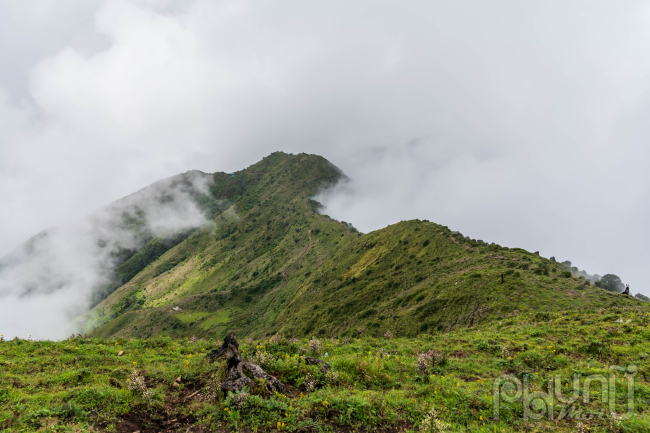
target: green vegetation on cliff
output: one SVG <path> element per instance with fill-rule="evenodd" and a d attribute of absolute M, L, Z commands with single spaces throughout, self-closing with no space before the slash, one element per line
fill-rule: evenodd
<path fill-rule="evenodd" d="M 404 221 L 367 234 L 360 234 L 349 225 L 317 213 L 319 205 L 312 198 L 317 192 L 343 178 L 341 171 L 319 156 L 276 153 L 233 175 L 215 173 L 210 190 L 214 213 L 211 221 L 142 269 L 134 278 L 114 292 L 79 321 L 91 337 L 149 337 L 159 334 L 176 337 L 222 338 L 229 329 L 235 329 L 241 337 L 263 338 L 277 333 L 290 337 L 383 335 L 387 330 L 402 337 L 442 333 L 506 318 L 528 311 L 557 312 L 575 307 L 633 306 L 641 302 L 630 297 L 616 298 L 581 277 L 573 276 L 566 266 L 518 248 L 509 248 L 473 240 L 446 227 L 427 221 Z"/>

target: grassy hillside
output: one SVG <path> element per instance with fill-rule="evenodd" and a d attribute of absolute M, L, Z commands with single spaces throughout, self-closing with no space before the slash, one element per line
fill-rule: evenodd
<path fill-rule="evenodd" d="M 96 328 L 95 335 L 152 335 L 160 331 L 181 335 L 190 328 L 202 335 L 211 331 L 215 336 L 234 320 L 252 325 L 246 318 L 254 306 L 288 282 L 293 285 L 305 267 L 317 267 L 333 254 L 340 243 L 340 237 L 309 243 L 309 231 L 315 221 L 341 235 L 348 232 L 347 226 L 315 213 L 316 203 L 308 198 L 321 188 L 339 180 L 342 175 L 339 170 L 321 157 L 306 155 L 293 156 L 277 153 L 233 176 L 222 173 L 215 173 L 211 194 L 220 203 L 213 220 L 150 264 L 130 281 L 118 289 L 80 320 L 86 330 Z M 170 314 L 170 308 L 180 306 L 180 314 Z"/>
<path fill-rule="evenodd" d="M 650 304 L 628 296 L 607 292 L 572 274 L 566 266 L 524 250 L 475 241 L 436 223 L 418 220 L 404 221 L 368 234 L 358 233 L 351 225 L 320 214 L 313 196 L 320 190 L 345 176 L 325 159 L 313 155 L 276 153 L 235 174 L 212 173 L 209 190 L 192 197 L 211 218 L 204 226 L 168 239 L 154 238 L 122 260 L 117 272 L 128 280 L 77 321 L 85 335 L 63 341 L 0 340 L 0 431 L 116 431 L 120 432 L 199 431 L 477 431 L 490 432 L 541 431 L 650 432 Z M 236 330 L 243 354 L 289 386 L 286 395 L 261 396 L 254 390 L 225 399 L 217 389 L 225 377 L 225 363 L 208 364 L 204 354 L 216 347 L 229 329 Z M 500 401 L 495 421 L 494 380 L 505 374 L 529 383 L 531 392 L 544 391 L 549 379 L 562 375 L 556 386 L 566 396 L 574 385 L 569 378 L 577 374 L 579 399 L 569 406 L 553 408 L 554 421 L 524 420 L 525 403 Z M 584 382 L 589 376 L 616 373 L 614 406 L 584 398 Z M 301 355 L 316 355 L 333 365 L 328 375 L 301 362 Z M 636 415 L 623 420 L 611 411 L 622 415 L 628 388 L 634 399 Z"/>
<path fill-rule="evenodd" d="M 318 204 L 310 198 L 321 188 L 339 180 L 343 173 L 319 156 L 276 153 L 235 174 L 215 173 L 210 200 L 218 203 L 212 220 L 148 265 L 79 321 L 92 337 L 148 337 L 159 335 L 178 337 L 222 338 L 228 329 L 235 329 L 241 337 L 263 338 L 278 333 L 286 337 L 379 336 L 388 331 L 399 336 L 442 333 L 496 320 L 504 320 L 529 311 L 549 313 L 576 307 L 601 308 L 643 305 L 632 297 L 617 297 L 574 275 L 563 265 L 518 248 L 509 248 L 468 239 L 446 227 L 426 221 L 401 222 L 368 234 L 360 234 L 349 224 L 318 214 Z"/>
<path fill-rule="evenodd" d="M 354 338 L 290 340 L 276 337 L 269 340 L 240 340 L 243 356 L 252 359 L 289 386 L 286 395 L 260 396 L 253 392 L 224 399 L 217 386 L 225 377 L 225 361 L 209 364 L 204 355 L 219 342 L 154 336 L 148 339 L 100 338 L 79 337 L 60 342 L 15 340 L 0 342 L 0 431 L 115 431 L 119 432 L 200 431 L 396 431 L 559 432 L 650 432 L 650 357 L 648 350 L 650 315 L 645 307 L 628 308 L 571 309 L 561 313 L 535 314 L 528 312 L 472 329 L 462 328 L 447 333 L 409 338 L 368 337 Z M 553 420 L 523 420 L 524 403 L 498 401 L 499 421 L 494 421 L 494 380 L 505 373 L 530 382 L 531 391 L 546 391 L 549 378 L 561 374 L 559 386 L 564 397 L 572 393 L 574 373 L 579 379 L 579 399 L 568 409 L 557 402 Z M 632 382 L 622 373 L 615 370 L 616 414 L 626 413 L 625 399 L 628 389 L 633 393 L 636 415 L 622 421 L 610 413 L 611 407 L 600 401 L 600 384 L 593 387 L 589 403 L 584 402 L 584 379 L 593 374 L 609 375 L 614 364 L 624 371 L 636 367 Z M 315 367 L 299 362 L 303 354 L 318 356 L 331 364 L 333 373 L 324 375 Z M 434 409 L 441 426 L 439 430 L 427 430 L 425 422 Z M 613 295 L 611 299 L 622 301 L 622 295 Z M 586 413 L 598 414 L 582 420 Z"/>

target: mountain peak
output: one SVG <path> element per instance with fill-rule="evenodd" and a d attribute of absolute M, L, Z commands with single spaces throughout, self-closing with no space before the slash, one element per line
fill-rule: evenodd
<path fill-rule="evenodd" d="M 566 271 L 566 266 L 520 249 L 475 241 L 436 223 L 417 220 L 403 221 L 364 235 L 349 224 L 318 213 L 320 205 L 311 197 L 346 177 L 338 168 L 319 155 L 274 153 L 245 169 L 231 173 L 217 172 L 210 174 L 194 170 L 164 179 L 109 205 L 70 228 L 52 230 L 34 238 L 0 270 L 0 296 L 19 297 L 16 310 L 47 316 L 51 339 L 82 331 L 101 336 L 199 335 L 221 338 L 228 329 L 237 329 L 240 336 L 263 336 L 278 332 L 287 335 L 378 335 L 388 330 L 406 335 L 444 332 L 530 311 L 550 311 L 582 306 L 632 305 L 641 301 L 607 292 Z M 45 314 L 44 295 L 54 301 L 56 314 Z M 35 317 L 33 326 L 43 329 L 43 324 Z M 68 317 L 79 316 L 72 327 Z"/>

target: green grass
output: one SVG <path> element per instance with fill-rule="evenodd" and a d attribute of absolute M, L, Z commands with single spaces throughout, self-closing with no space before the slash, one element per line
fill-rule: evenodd
<path fill-rule="evenodd" d="M 523 314 L 472 329 L 464 329 L 409 338 L 351 338 L 323 338 L 316 344 L 308 339 L 293 341 L 283 339 L 240 341 L 243 356 L 253 359 L 289 386 L 286 395 L 265 396 L 253 394 L 239 407 L 215 390 L 214 382 L 225 378 L 225 363 L 208 364 L 204 355 L 220 343 L 216 341 L 173 339 L 160 334 L 148 339 L 93 339 L 80 337 L 60 342 L 15 340 L 0 342 L 0 431 L 88 431 L 92 428 L 118 432 L 123 426 L 142 431 L 157 431 L 167 428 L 166 420 L 178 420 L 168 426 L 184 431 L 192 425 L 210 431 L 277 431 L 279 421 L 281 430 L 302 431 L 308 428 L 334 432 L 342 428 L 363 431 L 418 431 L 430 409 L 435 409 L 441 421 L 449 424 L 445 431 L 513 432 L 518 431 L 577 431 L 579 421 L 523 421 L 523 403 L 501 404 L 500 421 L 493 421 L 493 380 L 506 373 L 521 378 L 528 375 L 532 390 L 544 390 L 549 377 L 561 373 L 563 393 L 568 394 L 573 375 L 609 374 L 611 366 L 637 366 L 633 388 L 636 416 L 622 422 L 611 418 L 607 407 L 598 402 L 599 391 L 592 391 L 592 402 L 586 405 L 580 398 L 574 408 L 605 414 L 603 419 L 583 421 L 588 431 L 649 431 L 650 419 L 650 315 L 646 307 L 629 308 L 583 309 L 547 314 Z M 143 376 L 153 395 L 145 399 L 140 392 L 129 390 L 127 379 L 134 369 Z M 330 363 L 336 375 L 324 375 L 315 367 L 299 362 L 302 354 L 316 355 Z M 418 352 L 436 350 L 438 361 L 425 372 L 416 370 Z M 627 383 L 622 373 L 617 374 L 616 393 L 624 396 Z M 311 374 L 318 385 L 311 391 L 305 386 Z M 625 413 L 622 399 L 617 399 L 616 412 Z M 179 388 L 172 386 L 179 375 L 183 379 Z M 562 409 L 555 406 L 555 419 Z"/>
<path fill-rule="evenodd" d="M 603 418 L 585 421 L 587 431 L 649 431 L 649 304 L 628 296 L 607 292 L 568 272 L 568 267 L 522 249 L 483 243 L 426 220 L 404 221 L 367 234 L 352 232 L 346 224 L 316 213 L 312 195 L 342 175 L 322 157 L 276 153 L 232 177 L 215 172 L 208 205 L 214 212 L 211 222 L 138 263 L 137 274 L 77 321 L 86 336 L 60 342 L 12 340 L 0 343 L 0 431 L 78 431 L 92 428 L 110 431 L 186 430 L 191 426 L 212 431 L 417 431 L 434 408 L 446 431 L 578 431 L 578 421 L 525 421 L 523 403 L 501 404 L 499 422 L 493 421 L 493 381 L 505 373 L 530 382 L 532 392 L 542 391 L 549 377 L 610 373 L 609 366 L 638 366 L 634 381 L 636 416 L 624 422 L 611 417 L 608 406 L 577 401 L 573 409 L 604 413 Z M 236 330 L 244 355 L 255 359 L 290 387 L 285 395 L 251 395 L 241 406 L 215 392 L 215 382 L 225 378 L 224 364 L 208 365 L 203 354 L 217 346 L 230 328 Z M 332 364 L 335 376 L 324 376 L 317 368 L 298 362 L 301 354 L 319 355 Z M 129 390 L 129 376 L 135 368 L 153 394 Z M 436 362 L 425 372 L 416 370 L 418 353 L 434 350 Z M 624 394 L 626 379 L 619 373 L 616 391 Z M 284 336 L 281 342 L 270 342 L 271 336 Z M 309 350 L 318 338 L 318 354 Z M 623 412 L 622 401 L 616 400 L 616 411 Z M 310 376 L 319 386 L 309 389 Z M 172 385 L 180 375 L 181 386 Z"/>
<path fill-rule="evenodd" d="M 186 323 L 200 322 L 207 318 L 211 313 L 199 311 L 188 313 L 176 313 L 175 315 L 181 322 Z"/>
<path fill-rule="evenodd" d="M 568 271 L 566 266 L 519 248 L 511 248 L 477 241 L 435 223 L 420 220 L 404 221 L 364 235 L 350 230 L 347 224 L 314 212 L 314 201 L 309 198 L 323 186 L 341 177 L 340 172 L 320 156 L 275 154 L 231 177 L 215 172 L 211 198 L 220 202 L 213 219 L 166 252 L 78 320 L 82 331 L 95 338 L 128 337 L 148 338 L 163 333 L 176 337 L 223 338 L 227 329 L 236 329 L 240 337 L 265 338 L 277 333 L 299 337 L 382 336 L 387 330 L 410 337 L 460 329 L 503 320 L 521 312 L 554 312 L 577 307 L 587 308 L 634 307 L 644 303 L 640 300 L 607 292 Z M 173 306 L 180 306 L 183 314 L 168 314 Z M 188 314 L 205 316 L 202 320 L 188 319 Z"/>
<path fill-rule="evenodd" d="M 210 329 L 216 326 L 222 325 L 228 322 L 230 318 L 230 313 L 226 310 L 222 310 L 209 317 L 205 322 L 201 323 L 201 327 L 206 330 Z"/>

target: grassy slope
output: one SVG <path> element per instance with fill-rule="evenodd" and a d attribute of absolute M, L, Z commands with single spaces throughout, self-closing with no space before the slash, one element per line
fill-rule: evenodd
<path fill-rule="evenodd" d="M 650 314 L 644 306 L 631 308 L 583 309 L 551 314 L 541 319 L 530 313 L 469 329 L 458 329 L 445 334 L 412 338 L 380 338 L 364 337 L 345 343 L 343 339 L 321 339 L 317 345 L 306 341 L 242 341 L 242 354 L 256 360 L 290 386 L 286 396 L 250 397 L 240 408 L 215 391 L 215 381 L 224 380 L 225 364 L 208 365 L 204 354 L 217 344 L 203 340 L 171 339 L 159 335 L 148 339 L 93 339 L 80 337 L 60 342 L 12 340 L 0 343 L 0 431 L 80 431 L 101 430 L 126 432 L 189 431 L 269 431 L 278 429 L 290 431 L 317 429 L 340 431 L 418 431 L 428 412 L 434 407 L 442 421 L 451 424 L 445 431 L 513 432 L 518 431 L 577 431 L 577 421 L 522 421 L 522 403 L 501 405 L 499 422 L 493 421 L 492 380 L 502 374 L 529 375 L 533 390 L 544 390 L 549 376 L 561 372 L 567 384 L 572 375 L 608 374 L 610 365 L 638 365 L 634 386 L 636 416 L 620 423 L 607 415 L 609 408 L 597 402 L 598 390 L 592 394 L 592 403 L 576 402 L 575 409 L 605 413 L 604 419 L 586 421 L 586 432 L 650 432 L 650 360 L 648 352 Z M 297 356 L 303 353 L 317 355 L 328 360 L 339 377 L 324 377 L 315 367 L 302 364 Z M 423 375 L 416 370 L 417 352 L 434 349 L 443 357 Z M 129 390 L 129 376 L 135 368 L 154 395 L 146 400 L 141 392 Z M 305 385 L 308 373 L 313 375 L 321 387 L 309 392 Z M 626 379 L 619 374 L 616 387 L 620 396 L 626 393 Z M 617 403 L 616 412 L 625 413 L 625 406 Z M 182 378 L 180 387 L 172 385 L 178 376 Z M 562 384 L 562 392 L 568 395 L 570 386 Z M 556 406 L 556 419 L 562 409 Z"/>
<path fill-rule="evenodd" d="M 323 185 L 337 180 L 341 173 L 324 159 L 313 155 L 291 155 L 276 153 L 232 177 L 219 173 L 215 174 L 214 199 L 221 200 L 222 206 L 212 221 L 148 266 L 131 281 L 116 291 L 83 318 L 90 335 L 101 337 L 146 337 L 161 334 L 177 337 L 189 336 L 221 338 L 228 329 L 235 329 L 240 336 L 265 337 L 278 333 L 289 337 L 382 335 L 388 330 L 399 336 L 415 336 L 422 333 L 434 334 L 512 316 L 527 311 L 552 312 L 574 307 L 635 306 L 642 302 L 629 297 L 617 298 L 579 278 L 562 276 L 564 266 L 523 250 L 479 243 L 452 232 L 446 227 L 425 221 L 406 221 L 363 235 L 349 231 L 347 225 L 313 211 L 309 198 Z M 180 313 L 171 309 L 180 306 Z"/>
<path fill-rule="evenodd" d="M 277 153 L 233 176 L 216 173 L 213 197 L 219 204 L 214 220 L 160 257 L 81 319 L 92 330 L 87 336 L 61 342 L 10 341 L 0 343 L 0 431 L 36 430 L 77 431 L 94 427 L 120 431 L 159 431 L 165 428 L 228 431 L 244 426 L 253 430 L 277 430 L 277 421 L 286 423 L 281 429 L 305 431 L 316 427 L 390 431 L 418 429 L 430 408 L 435 408 L 450 431 L 575 431 L 576 422 L 523 423 L 520 404 L 503 410 L 500 423 L 492 422 L 492 379 L 504 373 L 530 376 L 537 390 L 550 374 L 606 372 L 609 365 L 639 365 L 635 388 L 638 417 L 620 424 L 611 419 L 588 422 L 589 431 L 647 431 L 650 366 L 648 362 L 648 305 L 630 297 L 605 292 L 576 277 L 562 277 L 563 266 L 523 250 L 476 243 L 428 221 L 407 221 L 364 235 L 349 232 L 346 225 L 314 212 L 308 199 L 325 183 L 336 180 L 341 174 L 321 157 Z M 202 355 L 229 329 L 236 329 L 242 342 L 247 335 L 257 339 L 243 344 L 246 356 L 253 357 L 291 387 L 287 397 L 252 398 L 239 409 L 219 396 L 208 398 L 214 389 L 213 373 L 222 378 L 225 366 L 209 366 Z M 296 357 L 308 341 L 272 343 L 265 339 L 273 335 L 320 338 L 319 355 L 331 362 L 340 380 L 327 382 L 314 368 L 299 364 Z M 447 356 L 426 375 L 416 373 L 416 353 L 432 348 Z M 128 375 L 135 367 L 155 394 L 149 401 L 128 388 Z M 310 371 L 324 387 L 309 392 L 303 382 Z M 177 376 L 184 378 L 179 388 L 172 385 Z M 259 352 L 270 356 L 256 355 L 254 342 L 260 341 Z M 184 338 L 195 335 L 201 339 L 193 343 Z M 387 330 L 399 338 L 382 338 Z M 615 323 L 619 317 L 632 322 Z"/>
<path fill-rule="evenodd" d="M 231 205 L 218 212 L 214 221 L 198 230 L 186 240 L 173 248 L 89 312 L 82 320 L 86 328 L 98 328 L 93 335 L 153 335 L 162 331 L 172 335 L 220 335 L 229 323 L 235 323 L 249 329 L 266 325 L 273 320 L 276 309 L 266 301 L 285 289 L 284 271 L 293 288 L 302 277 L 301 268 L 316 268 L 329 257 L 340 244 L 340 236 L 313 242 L 309 249 L 309 255 L 297 262 L 307 246 L 309 228 L 320 227 L 339 236 L 348 231 L 343 224 L 314 213 L 306 197 L 315 193 L 321 185 L 337 180 L 340 175 L 337 169 L 320 157 L 304 155 L 293 156 L 277 153 L 231 178 L 219 173 L 215 174 L 216 185 L 213 189 L 216 197 Z M 177 305 L 185 312 L 201 312 L 202 319 L 189 326 L 170 313 L 170 308 Z M 251 320 L 251 314 L 263 310 L 268 314 Z M 224 317 L 232 318 L 227 322 L 222 321 Z"/>

